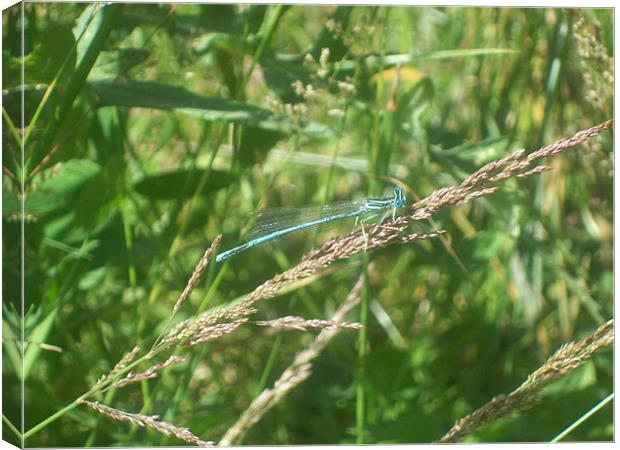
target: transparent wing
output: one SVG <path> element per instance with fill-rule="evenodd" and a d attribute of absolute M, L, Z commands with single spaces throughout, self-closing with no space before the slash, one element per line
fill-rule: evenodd
<path fill-rule="evenodd" d="M 366 202 L 365 200 L 358 200 L 354 201 L 348 201 L 336 202 L 325 205 L 317 205 L 309 206 L 277 208 L 262 210 L 254 214 L 254 223 L 245 238 L 248 241 L 255 239 L 273 232 L 320 219 L 336 215 L 349 213 L 363 208 Z"/>

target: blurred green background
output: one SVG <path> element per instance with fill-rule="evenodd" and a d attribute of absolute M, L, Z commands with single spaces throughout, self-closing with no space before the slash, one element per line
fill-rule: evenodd
<path fill-rule="evenodd" d="M 24 32 L 25 206 L 25 327 L 28 344 L 24 363 L 26 431 L 76 399 L 136 344 L 149 345 L 167 323 L 173 306 L 202 253 L 218 233 L 223 233 L 222 250 L 242 242 L 251 212 L 263 207 L 301 205 L 388 194 L 396 182 L 413 202 L 438 188 L 455 184 L 482 165 L 520 147 L 533 150 L 613 117 L 613 10 L 261 5 L 26 3 L 22 31 L 20 5 L 3 11 L 3 438 L 18 443 L 7 422 L 19 428 L 20 193 L 21 174 L 20 43 Z M 343 301 L 370 259 L 377 263 L 377 275 L 368 286 L 367 356 L 359 360 L 357 331 L 343 331 L 315 362 L 311 377 L 249 430 L 243 444 L 417 443 L 439 439 L 457 420 L 499 394 L 510 392 L 564 342 L 581 338 L 612 317 L 612 137 L 609 131 L 550 161 L 554 170 L 544 175 L 506 182 L 497 194 L 438 213 L 431 228 L 447 229 L 446 238 L 393 247 L 340 262 L 325 276 L 257 306 L 260 321 L 288 315 L 327 319 Z M 269 387 L 317 332 L 274 332 L 250 325 L 226 337 L 186 352 L 192 361 L 166 371 L 156 380 L 115 391 L 107 404 L 124 411 L 157 415 L 216 443 L 262 388 Z M 465 441 L 549 441 L 612 391 L 612 351 L 605 351 L 543 392 L 539 406 L 481 429 Z M 222 265 L 213 265 L 178 315 L 181 320 L 205 308 L 227 303 L 296 263 L 307 250 L 354 227 L 353 221 L 329 226 L 242 253 Z M 78 407 L 26 440 L 27 447 L 180 445 L 181 441 L 111 420 Z M 611 403 L 568 436 L 567 440 L 613 440 Z M 356 411 L 360 389 L 364 392 L 362 434 Z M 40 347 L 39 342 L 61 347 L 62 353 Z"/>

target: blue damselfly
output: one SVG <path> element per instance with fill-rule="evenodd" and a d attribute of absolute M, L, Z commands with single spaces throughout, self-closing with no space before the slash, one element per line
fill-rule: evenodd
<path fill-rule="evenodd" d="M 293 232 L 342 219 L 365 216 L 364 221 L 377 216 L 383 211 L 381 222 L 391 213 L 393 220 L 396 215 L 396 209 L 403 207 L 406 199 L 400 187 L 394 187 L 394 197 L 382 198 L 369 198 L 361 200 L 338 202 L 326 205 L 296 208 L 282 208 L 260 212 L 255 223 L 249 233 L 246 243 L 216 255 L 216 261 L 220 262 L 243 251 Z"/>

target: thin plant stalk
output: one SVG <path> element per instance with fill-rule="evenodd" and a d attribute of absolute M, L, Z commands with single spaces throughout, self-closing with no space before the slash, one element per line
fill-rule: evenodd
<path fill-rule="evenodd" d="M 370 294 L 368 284 L 369 280 L 368 271 L 367 254 L 364 260 L 364 271 L 363 273 L 364 287 L 362 292 L 360 310 L 360 322 L 362 326 L 358 335 L 358 369 L 356 391 L 356 444 L 364 444 L 366 408 L 366 397 L 365 393 L 366 383 L 366 360 L 367 338 L 368 313 L 370 298 Z"/>
<path fill-rule="evenodd" d="M 607 404 L 614 399 L 614 394 L 613 392 L 604 399 L 592 408 L 585 414 L 559 434 L 550 441 L 552 443 L 556 443 L 562 440 L 591 417 L 593 415 L 601 409 Z"/>

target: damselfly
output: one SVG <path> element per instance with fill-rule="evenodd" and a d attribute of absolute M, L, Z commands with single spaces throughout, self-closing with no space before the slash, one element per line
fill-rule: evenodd
<path fill-rule="evenodd" d="M 256 221 L 247 237 L 248 241 L 244 244 L 221 253 L 216 256 L 216 261 L 220 262 L 243 251 L 293 232 L 342 219 L 364 216 L 363 222 L 382 213 L 381 222 L 391 213 L 393 220 L 396 215 L 396 209 L 401 208 L 405 203 L 405 197 L 403 191 L 398 187 L 394 187 L 394 197 L 388 198 L 368 198 L 363 200 L 338 202 L 322 206 L 317 206 L 297 208 L 283 208 L 272 210 L 267 210 L 259 213 Z"/>

